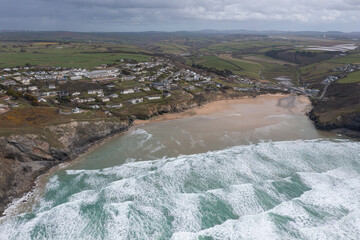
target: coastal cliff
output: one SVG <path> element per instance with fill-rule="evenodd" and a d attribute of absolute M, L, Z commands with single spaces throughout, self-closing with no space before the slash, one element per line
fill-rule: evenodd
<path fill-rule="evenodd" d="M 0 213 L 2 213 L 7 204 L 14 198 L 20 197 L 23 194 L 31 190 L 37 177 L 45 172 L 52 167 L 75 158 L 92 146 L 98 141 L 113 135 L 127 130 L 129 126 L 129 122 L 83 121 L 78 122 L 74 122 L 47 127 L 47 130 L 52 134 L 53 139 L 47 139 L 42 135 L 31 134 L 19 135 L 12 135 L 9 137 L 0 137 Z"/>
<path fill-rule="evenodd" d="M 329 86 L 324 98 L 322 99 L 312 99 L 312 110 L 309 114 L 309 118 L 314 121 L 315 126 L 319 129 L 324 130 L 332 130 L 342 132 L 351 137 L 360 138 L 360 96 L 357 94 L 360 90 L 360 85 L 356 83 L 352 84 L 344 84 L 334 83 Z"/>

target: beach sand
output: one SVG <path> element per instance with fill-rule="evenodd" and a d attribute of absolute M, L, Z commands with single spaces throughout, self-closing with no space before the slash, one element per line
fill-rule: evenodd
<path fill-rule="evenodd" d="M 184 111 L 179 113 L 170 113 L 162 115 L 156 116 L 148 120 L 135 120 L 134 123 L 136 125 L 147 123 L 165 121 L 197 116 L 207 115 L 226 112 L 237 111 L 236 106 L 242 106 L 241 112 L 247 112 L 252 113 L 255 106 L 258 112 L 267 112 L 267 110 L 270 110 L 269 107 L 274 111 L 283 109 L 284 110 L 290 111 L 296 114 L 305 114 L 311 110 L 311 103 L 308 97 L 301 95 L 299 96 L 287 94 L 269 94 L 267 95 L 260 95 L 255 98 L 247 97 L 237 99 L 216 101 L 208 103 L 202 106 Z M 274 107 L 274 101 L 277 101 L 277 103 Z"/>

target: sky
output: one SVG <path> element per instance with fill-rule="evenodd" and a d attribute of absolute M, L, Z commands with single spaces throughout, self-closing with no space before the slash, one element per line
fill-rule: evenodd
<path fill-rule="evenodd" d="M 98 32 L 157 31 L 193 31 L 206 29 L 223 30 L 281 30 L 302 31 L 306 30 L 321 31 L 341 31 L 345 32 L 360 31 L 360 0 L 0 0 L 0 30 L 67 31 Z"/>

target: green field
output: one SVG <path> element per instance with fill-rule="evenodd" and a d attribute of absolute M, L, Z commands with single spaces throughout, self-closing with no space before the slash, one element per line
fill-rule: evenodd
<path fill-rule="evenodd" d="M 350 54 L 346 56 L 341 57 L 331 60 L 327 61 L 332 63 L 347 64 L 360 64 L 360 53 L 353 53 L 355 54 Z"/>
<path fill-rule="evenodd" d="M 3 45 L 0 49 L 0 67 L 8 67 L 23 66 L 27 64 L 36 65 L 71 67 L 91 68 L 103 64 L 111 64 L 123 59 L 130 59 L 138 61 L 147 61 L 151 58 L 151 54 L 149 54 L 145 51 L 136 47 L 124 45 L 111 45 L 107 44 L 99 45 L 77 44 L 66 44 L 62 45 L 56 44 L 42 44 L 35 43 L 33 44 L 26 44 L 19 46 L 9 44 Z"/>
<path fill-rule="evenodd" d="M 360 71 L 356 72 L 355 72 L 347 75 L 347 77 L 342 79 L 338 80 L 338 83 L 344 83 L 342 84 L 351 83 L 360 83 Z"/>
<path fill-rule="evenodd" d="M 260 70 L 264 68 L 264 66 L 260 64 L 254 62 L 246 61 L 240 60 L 242 59 L 228 58 L 221 57 L 210 55 L 212 56 L 202 56 L 194 59 L 195 64 L 199 64 L 206 67 L 211 68 L 215 68 L 219 70 L 229 70 L 233 72 L 235 74 L 242 75 L 246 75 L 250 77 L 257 78 L 259 78 L 258 73 Z"/>

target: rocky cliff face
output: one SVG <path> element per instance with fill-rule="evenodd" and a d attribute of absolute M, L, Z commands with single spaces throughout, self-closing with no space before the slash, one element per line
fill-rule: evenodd
<path fill-rule="evenodd" d="M 0 136 L 0 214 L 13 197 L 19 197 L 24 193 L 30 191 L 33 186 L 35 179 L 53 166 L 58 164 L 75 158 L 99 140 L 123 131 L 127 130 L 129 126 L 128 122 L 84 121 L 79 122 L 74 122 L 48 127 L 48 130 L 55 141 L 50 141 L 41 135 L 30 134 L 22 135 L 13 135 L 7 138 Z"/>
<path fill-rule="evenodd" d="M 339 115 L 335 120 L 329 121 L 325 121 L 321 120 L 321 115 L 316 113 L 313 109 L 309 114 L 309 118 L 314 121 L 315 126 L 319 129 L 326 130 L 330 130 L 343 128 L 355 131 L 360 131 L 360 112 L 355 112 L 344 114 Z"/>

